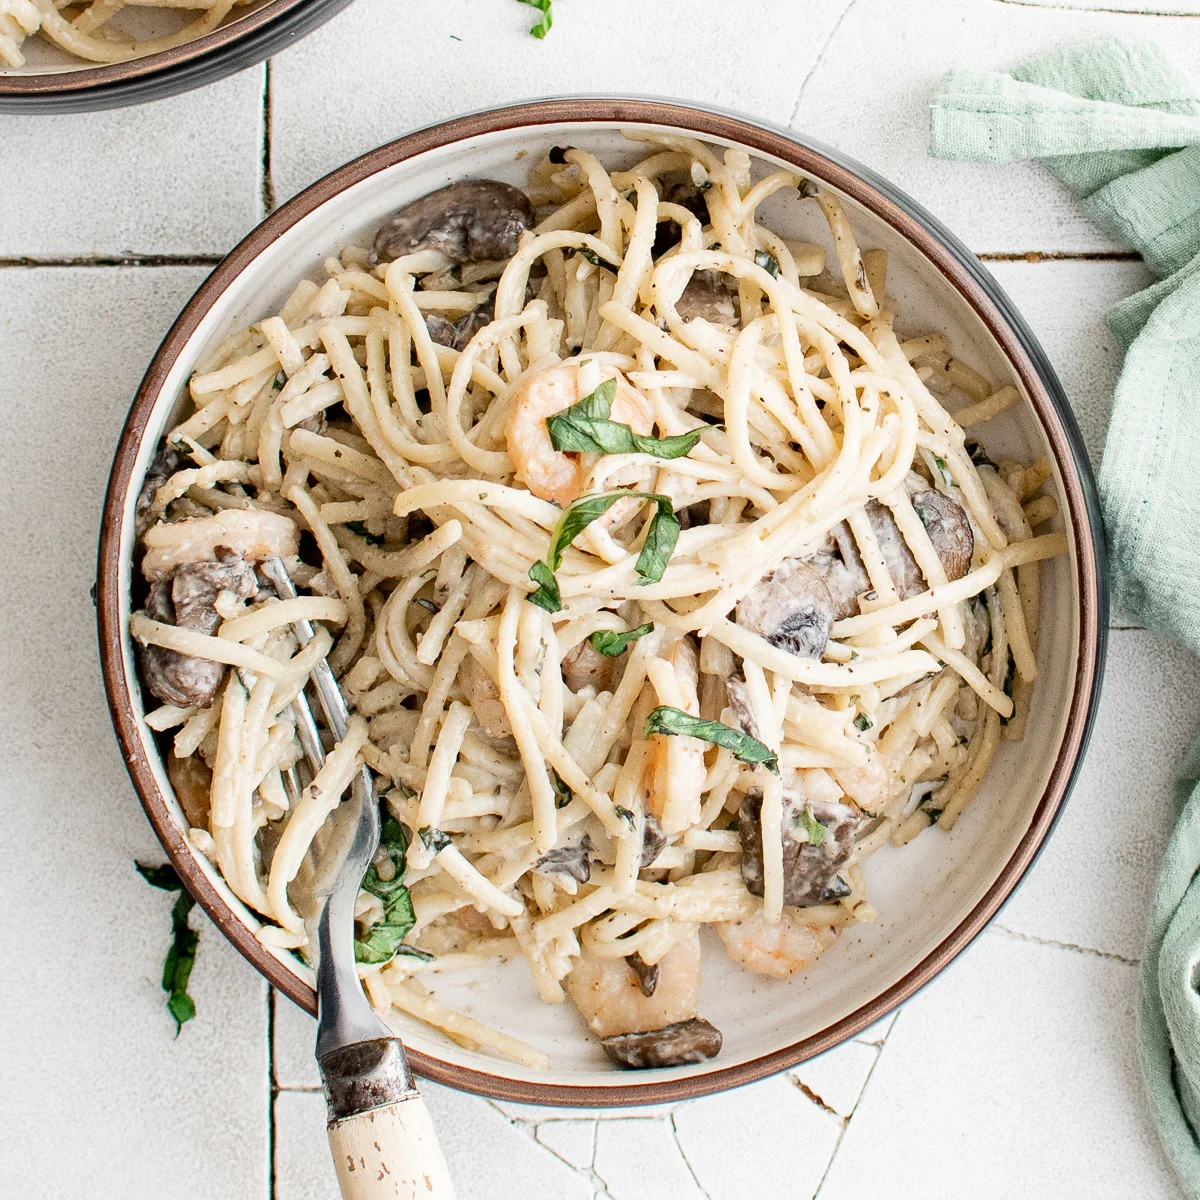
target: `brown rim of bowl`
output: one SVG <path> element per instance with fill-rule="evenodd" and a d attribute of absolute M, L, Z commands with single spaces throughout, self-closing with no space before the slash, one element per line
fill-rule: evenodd
<path fill-rule="evenodd" d="M 231 43 L 252 35 L 295 10 L 312 4 L 315 0 L 267 0 L 262 6 L 219 26 L 211 32 L 164 51 L 115 63 L 89 65 L 72 70 L 23 74 L 12 71 L 0 71 L 0 96 L 33 97 L 50 93 L 77 93 L 124 83 L 163 71 L 170 70 L 224 48 Z"/>
<path fill-rule="evenodd" d="M 1037 343 L 994 283 L 960 244 L 927 214 L 885 182 L 830 150 L 797 141 L 793 135 L 728 114 L 665 101 L 582 97 L 530 102 L 467 116 L 414 132 L 371 152 L 324 177 L 273 213 L 221 262 L 188 303 L 160 346 L 136 395 L 118 445 L 104 507 L 99 550 L 98 617 L 102 665 L 112 717 L 131 777 L 150 821 L 189 890 L 239 951 L 274 985 L 309 1012 L 315 1012 L 315 993 L 258 943 L 197 866 L 146 759 L 126 683 L 120 605 L 120 526 L 138 447 L 168 370 L 211 305 L 264 248 L 317 206 L 376 172 L 426 151 L 483 134 L 548 124 L 597 122 L 675 127 L 704 138 L 723 139 L 780 159 L 829 183 L 869 209 L 913 243 L 969 303 L 1001 346 L 1028 393 L 1062 472 L 1069 527 L 1076 532 L 1075 562 L 1080 603 L 1079 655 L 1067 728 L 1046 787 L 1029 826 L 1008 862 L 969 914 L 920 963 L 882 993 L 818 1033 L 752 1060 L 682 1078 L 640 1082 L 631 1074 L 612 1086 L 563 1084 L 512 1079 L 409 1051 L 415 1071 L 434 1081 L 503 1100 L 574 1106 L 612 1106 L 665 1102 L 700 1096 L 754 1081 L 823 1052 L 875 1022 L 937 975 L 991 920 L 1032 863 L 1066 798 L 1090 729 L 1102 669 L 1107 599 L 1102 576 L 1102 534 L 1091 473 L 1063 394 Z"/>

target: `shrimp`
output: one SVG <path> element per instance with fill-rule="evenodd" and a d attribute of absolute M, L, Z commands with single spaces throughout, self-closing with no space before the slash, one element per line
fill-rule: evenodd
<path fill-rule="evenodd" d="M 648 810 L 661 820 L 668 833 L 678 832 L 694 820 L 699 810 L 700 795 L 706 775 L 704 756 L 706 744 L 695 738 L 675 735 L 656 735 L 651 739 L 652 749 L 647 761 Z M 659 692 L 660 703 L 679 708 L 696 716 L 700 715 L 698 692 L 698 656 L 692 640 L 684 636 L 659 655 L 673 670 L 680 702 Z M 665 819 L 671 797 L 677 798 L 669 821 Z"/>
<path fill-rule="evenodd" d="M 701 972 L 701 946 L 697 928 L 691 934 L 676 943 L 658 963 L 657 981 L 649 996 L 644 993 L 638 975 L 625 959 L 600 957 L 584 949 L 564 982 L 566 989 L 591 1031 L 601 1038 L 661 1028 L 694 1017 L 697 1010 Z"/>
<path fill-rule="evenodd" d="M 551 441 L 545 419 L 573 405 L 580 400 L 578 382 L 580 363 L 570 361 L 522 378 L 511 397 L 505 431 L 507 449 L 517 479 L 536 496 L 564 506 L 579 496 L 585 472 L 577 454 L 556 451 Z M 654 425 L 649 403 L 617 372 L 617 390 L 609 412 L 611 421 L 626 424 L 638 434 L 650 434 Z"/>
<path fill-rule="evenodd" d="M 759 907 L 752 916 L 733 921 L 719 922 L 714 926 L 732 960 L 752 973 L 777 978 L 786 978 L 809 966 L 834 943 L 838 935 L 837 928 L 827 925 L 813 924 L 806 921 L 801 910 L 785 908 L 779 923 L 768 923 Z"/>

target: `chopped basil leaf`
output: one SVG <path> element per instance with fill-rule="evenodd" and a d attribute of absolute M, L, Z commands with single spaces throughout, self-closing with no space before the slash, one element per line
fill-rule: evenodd
<path fill-rule="evenodd" d="M 858 730 L 865 732 L 873 727 L 873 722 L 864 714 L 859 713 L 855 718 L 853 723 Z"/>
<path fill-rule="evenodd" d="M 628 825 L 633 826 L 635 822 L 634 812 L 620 805 L 614 805 L 615 812 L 621 819 L 625 820 Z"/>
<path fill-rule="evenodd" d="M 997 465 L 986 453 L 980 443 L 976 442 L 968 442 L 965 447 L 968 452 L 971 462 L 978 466 L 989 466 L 997 470 Z"/>
<path fill-rule="evenodd" d="M 439 606 L 430 599 L 421 597 L 423 598 L 415 598 L 413 602 L 433 613 L 437 614 L 440 610 Z"/>
<path fill-rule="evenodd" d="M 172 908 L 172 943 L 167 952 L 164 962 L 161 985 L 168 996 L 167 1007 L 176 1024 L 176 1037 L 184 1024 L 196 1016 L 195 1003 L 186 991 L 198 946 L 199 932 L 189 927 L 189 916 L 195 902 L 192 896 L 186 891 L 173 866 L 166 864 L 155 867 L 135 862 L 136 869 L 149 884 L 162 890 L 181 892 Z"/>
<path fill-rule="evenodd" d="M 557 795 L 556 802 L 556 808 L 563 808 L 573 797 L 572 791 L 554 768 L 550 768 L 551 781 Z"/>
<path fill-rule="evenodd" d="M 752 765 L 763 765 L 774 774 L 779 774 L 777 755 L 761 742 L 740 730 L 715 721 L 701 719 L 671 706 L 658 706 L 650 713 L 644 729 L 644 737 L 660 734 L 691 736 L 727 748 L 740 760 Z"/>
<path fill-rule="evenodd" d="M 754 261 L 756 265 L 765 270 L 774 277 L 778 278 L 780 271 L 780 266 L 778 261 L 775 256 L 765 251 L 757 251 L 754 256 Z"/>
<path fill-rule="evenodd" d="M 803 840 L 814 847 L 821 847 L 828 837 L 828 830 L 821 822 L 816 819 L 811 806 L 806 806 L 797 817 L 796 829 L 804 835 Z"/>
<path fill-rule="evenodd" d="M 435 855 L 450 845 L 452 840 L 450 835 L 439 829 L 429 826 L 418 829 L 418 835 L 426 848 L 434 851 Z"/>
<path fill-rule="evenodd" d="M 529 33 L 536 38 L 543 40 L 553 25 L 552 0 L 519 0 L 520 3 L 526 4 L 538 10 L 542 13 L 541 19 L 535 25 L 530 28 Z"/>
<path fill-rule="evenodd" d="M 934 461 L 946 484 L 952 487 L 958 487 L 952 476 L 944 459 L 939 456 L 934 456 Z"/>
<path fill-rule="evenodd" d="M 665 438 L 637 434 L 626 424 L 610 420 L 611 405 L 615 397 L 617 384 L 614 378 L 601 384 L 594 391 L 575 404 L 547 418 L 546 423 L 554 448 L 562 452 L 576 452 L 600 454 L 634 453 L 640 452 L 664 459 L 672 459 L 685 456 L 694 448 L 704 431 L 703 427 Z"/>
<path fill-rule="evenodd" d="M 593 632 L 590 636 L 591 645 L 598 652 L 608 657 L 616 657 L 622 654 L 632 642 L 653 631 L 653 623 L 646 623 L 634 629 L 623 632 L 600 630 Z"/>
<path fill-rule="evenodd" d="M 931 825 L 937 823 L 943 811 L 941 808 L 937 808 L 927 807 L 923 805 L 921 810 L 929 819 Z"/>
<path fill-rule="evenodd" d="M 362 889 L 383 901 L 383 917 L 371 927 L 364 938 L 355 940 L 355 957 L 358 962 L 379 965 L 389 962 L 397 953 L 409 951 L 400 945 L 416 923 L 408 887 L 404 884 L 408 838 L 405 827 L 381 804 L 381 825 L 380 848 L 391 860 L 393 868 L 392 878 L 383 880 L 373 863 L 368 869 L 361 884 Z"/>
<path fill-rule="evenodd" d="M 573 501 L 563 512 L 552 534 L 547 560 L 533 563 L 527 575 L 539 587 L 527 595 L 527 599 L 550 612 L 561 610 L 561 597 L 554 573 L 561 564 L 563 551 L 589 525 L 622 499 L 629 498 L 653 501 L 658 507 L 635 565 L 635 571 L 643 582 L 655 582 L 661 579 L 680 533 L 680 524 L 674 513 L 671 499 L 663 495 L 622 490 L 585 496 Z"/>
<path fill-rule="evenodd" d="M 277 373 L 272 385 L 277 389 L 281 389 L 285 386 L 287 379 L 285 372 L 281 371 Z"/>
<path fill-rule="evenodd" d="M 364 523 L 360 521 L 351 521 L 346 523 L 346 528 L 352 532 L 365 539 L 370 545 L 380 545 L 384 543 L 385 539 L 383 536 L 371 534 L 367 529 Z"/>
<path fill-rule="evenodd" d="M 552 146 L 549 151 L 547 156 L 550 163 L 557 165 L 562 165 L 566 164 L 565 151 L 571 147 Z"/>
<path fill-rule="evenodd" d="M 619 270 L 620 264 L 611 262 L 601 257 L 589 247 L 584 246 L 579 251 L 580 255 L 588 262 L 595 266 L 604 268 L 615 273 Z"/>
<path fill-rule="evenodd" d="M 528 576 L 537 586 L 534 591 L 527 594 L 526 599 L 547 611 L 552 613 L 560 611 L 562 607 L 560 591 L 553 573 L 545 562 L 537 561 L 529 569 Z"/>

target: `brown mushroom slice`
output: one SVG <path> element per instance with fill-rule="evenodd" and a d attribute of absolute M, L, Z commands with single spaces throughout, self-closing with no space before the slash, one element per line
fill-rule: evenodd
<path fill-rule="evenodd" d="M 697 271 L 693 275 L 676 303 L 676 310 L 681 318 L 685 321 L 701 318 L 713 324 L 735 326 L 739 323 L 732 297 L 725 287 L 720 273 L 715 271 Z"/>
<path fill-rule="evenodd" d="M 834 603 L 828 588 L 818 572 L 802 559 L 787 559 L 772 573 L 765 577 L 737 603 L 736 612 L 738 624 L 761 636 L 772 645 L 804 658 L 819 659 L 823 653 L 834 617 Z"/>
<path fill-rule="evenodd" d="M 159 579 L 152 585 L 146 601 L 146 612 L 154 620 L 207 634 L 214 633 L 221 619 L 214 606 L 218 596 L 226 592 L 237 600 L 245 600 L 255 595 L 258 587 L 254 571 L 243 558 L 222 547 L 222 558 L 180 566 L 171 580 Z M 206 707 L 212 703 L 226 670 L 223 664 L 187 655 L 162 647 L 147 645 L 140 648 L 141 665 L 147 687 L 161 701 L 183 707 Z"/>
<path fill-rule="evenodd" d="M 657 858 L 667 844 L 668 839 L 658 818 L 653 813 L 646 813 L 644 818 L 643 843 L 639 864 L 641 868 L 649 867 Z"/>
<path fill-rule="evenodd" d="M 617 1064 L 634 1069 L 650 1069 L 695 1064 L 711 1059 L 721 1050 L 722 1036 L 719 1030 L 704 1018 L 694 1017 L 656 1029 L 612 1036 L 601 1039 L 601 1043 L 609 1057 Z"/>
<path fill-rule="evenodd" d="M 209 825 L 210 802 L 212 771 L 198 753 L 181 759 L 172 753 L 167 756 L 167 770 L 169 780 L 182 808 L 189 828 L 207 829 Z"/>
<path fill-rule="evenodd" d="M 974 535 L 965 509 L 955 500 L 932 488 L 914 494 L 911 498 L 912 505 L 925 528 L 949 580 L 961 578 L 970 570 L 974 549 Z"/>
<path fill-rule="evenodd" d="M 834 621 L 859 614 L 859 596 L 870 589 L 870 581 L 848 524 L 844 521 L 832 528 L 827 544 L 820 550 L 804 560 L 817 571 L 828 589 L 834 605 L 833 613 Z"/>
<path fill-rule="evenodd" d="M 143 573 L 150 582 L 168 577 L 181 565 L 216 560 L 223 548 L 253 563 L 270 556 L 289 558 L 298 552 L 299 538 L 297 527 L 289 516 L 261 509 L 226 509 L 212 515 L 159 524 L 148 529 L 142 540 L 146 551 L 142 566 Z"/>
<path fill-rule="evenodd" d="M 849 889 L 837 874 L 853 853 L 855 834 L 863 819 L 855 809 L 838 803 L 817 801 L 810 803 L 785 795 L 782 834 L 783 875 L 784 879 L 783 904 L 793 907 L 805 907 L 825 903 L 847 894 Z M 742 848 L 742 877 L 748 892 L 761 897 L 764 893 L 764 875 L 761 819 L 762 791 L 751 790 L 743 797 L 739 815 L 739 830 Z M 804 831 L 810 821 L 819 824 L 824 831 L 820 845 L 813 844 Z"/>
<path fill-rule="evenodd" d="M 494 319 L 494 299 L 490 297 L 454 322 L 438 314 L 430 313 L 425 315 L 425 322 L 431 338 L 437 344 L 462 352 L 477 333 Z"/>
<path fill-rule="evenodd" d="M 656 963 L 651 964 L 645 962 L 639 953 L 635 952 L 624 959 L 637 978 L 639 989 L 644 997 L 652 997 L 657 987 L 660 975 L 660 966 Z"/>
<path fill-rule="evenodd" d="M 427 195 L 400 209 L 379 228 L 374 243 L 375 261 L 389 260 L 424 249 L 436 249 L 454 262 L 499 261 L 510 258 L 516 253 L 521 235 L 534 225 L 534 212 L 528 197 L 519 189 L 496 180 L 463 180 Z"/>
<path fill-rule="evenodd" d="M 189 465 L 189 460 L 177 450 L 164 445 L 159 450 L 147 471 L 135 507 L 135 535 L 139 541 L 147 530 L 154 524 L 157 518 L 153 510 L 153 503 L 156 493 L 170 478 L 173 474 Z"/>
<path fill-rule="evenodd" d="M 533 864 L 532 869 L 541 874 L 558 874 L 568 876 L 580 883 L 588 883 L 594 846 L 586 833 L 578 844 L 559 847 L 555 847 L 542 856 Z"/>
<path fill-rule="evenodd" d="M 900 531 L 890 510 L 876 499 L 868 501 L 865 510 L 892 582 L 902 600 L 928 590 L 923 575 Z"/>

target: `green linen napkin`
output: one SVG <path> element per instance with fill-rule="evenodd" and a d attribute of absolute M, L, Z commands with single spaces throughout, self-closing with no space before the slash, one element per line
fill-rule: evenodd
<path fill-rule="evenodd" d="M 1079 195 L 1083 210 L 1119 240 L 1139 251 L 1160 282 L 1114 306 L 1106 321 L 1127 352 L 1116 390 L 1099 482 L 1110 549 L 1114 597 L 1121 610 L 1200 652 L 1200 83 L 1177 70 L 1156 46 L 1141 42 L 1108 40 L 1063 51 L 1021 64 L 1010 72 L 952 71 L 938 87 L 932 103 L 930 154 L 991 163 L 1036 157 Z M 1200 880 L 1200 742 L 1183 768 L 1176 790 L 1176 823 L 1156 881 L 1140 978 L 1141 1057 L 1153 1119 L 1187 1196 L 1200 1200 Z"/>

